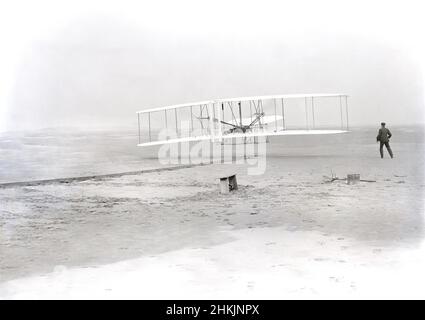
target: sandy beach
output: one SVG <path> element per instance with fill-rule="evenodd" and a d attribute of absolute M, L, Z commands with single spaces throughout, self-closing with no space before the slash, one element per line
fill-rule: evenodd
<path fill-rule="evenodd" d="M 0 264 L 0 298 L 265 298 L 425 298 L 425 277 L 422 272 L 425 265 L 424 228 L 424 155 L 423 130 L 406 130 L 394 140 L 395 159 L 380 159 L 373 140 L 363 143 L 370 132 L 353 132 L 351 136 L 311 137 L 295 140 L 271 141 L 268 153 L 266 173 L 257 176 L 247 175 L 247 165 L 215 164 L 177 170 L 77 182 L 24 187 L 0 188 L 1 209 Z M 237 173 L 240 190 L 226 195 L 218 192 L 218 177 Z M 349 173 L 360 173 L 362 178 L 377 181 L 350 185 L 342 181 L 326 182 L 331 173 L 343 178 Z"/>

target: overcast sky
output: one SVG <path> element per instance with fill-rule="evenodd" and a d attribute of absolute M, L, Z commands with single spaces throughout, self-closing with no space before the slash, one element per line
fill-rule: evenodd
<path fill-rule="evenodd" d="M 251 95 L 309 93 L 346 93 L 350 95 L 350 120 L 353 125 L 377 124 L 382 120 L 392 124 L 424 123 L 424 83 L 425 57 L 423 8 L 420 1 L 257 1 L 128 1 L 27 1 L 15 1 L 0 4 L 0 131 L 21 130 L 49 127 L 71 127 L 132 126 L 136 119 L 135 112 L 144 108 L 209 99 Z"/>

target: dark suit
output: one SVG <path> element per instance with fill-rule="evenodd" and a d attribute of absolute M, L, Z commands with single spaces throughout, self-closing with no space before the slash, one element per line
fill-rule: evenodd
<path fill-rule="evenodd" d="M 391 148 L 389 144 L 389 139 L 390 139 L 392 135 L 389 129 L 388 129 L 384 127 L 380 129 L 379 130 L 376 140 L 380 142 L 380 154 L 382 159 L 383 157 L 383 146 L 385 145 L 389 154 L 390 154 L 391 158 L 393 158 L 393 154 Z"/>

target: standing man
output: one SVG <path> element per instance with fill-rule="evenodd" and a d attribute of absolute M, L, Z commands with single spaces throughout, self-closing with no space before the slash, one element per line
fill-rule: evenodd
<path fill-rule="evenodd" d="M 391 158 L 393 158 L 393 154 L 391 148 L 389 144 L 389 139 L 390 139 L 392 135 L 390 131 L 390 130 L 385 127 L 386 124 L 383 121 L 381 124 L 381 129 L 380 127 L 376 140 L 380 142 L 380 154 L 382 159 L 383 157 L 383 146 L 385 145 L 389 154 L 390 154 Z"/>

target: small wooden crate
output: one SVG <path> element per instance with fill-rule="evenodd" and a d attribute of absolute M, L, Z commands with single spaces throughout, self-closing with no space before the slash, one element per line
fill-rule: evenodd
<path fill-rule="evenodd" d="M 237 178 L 236 180 L 236 175 L 230 175 L 232 176 L 224 177 L 220 178 L 220 193 L 225 194 L 238 189 Z"/>

